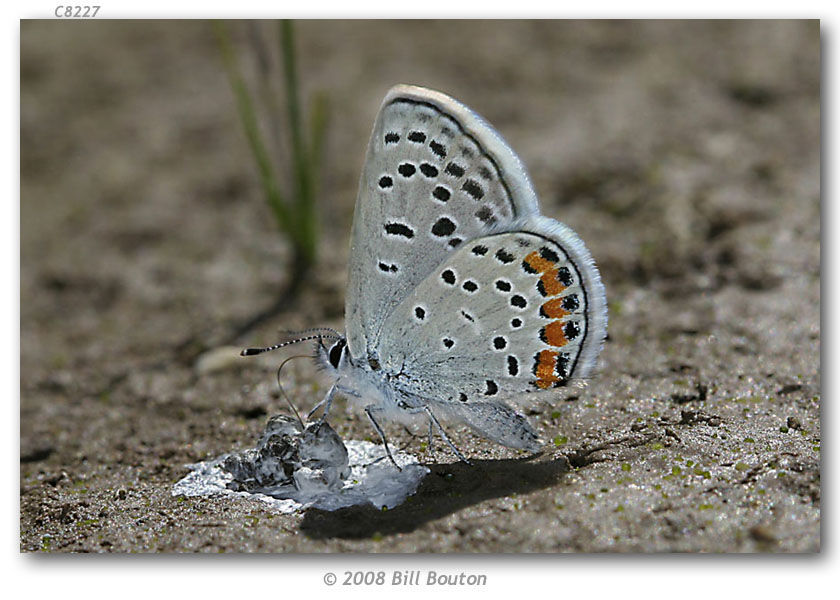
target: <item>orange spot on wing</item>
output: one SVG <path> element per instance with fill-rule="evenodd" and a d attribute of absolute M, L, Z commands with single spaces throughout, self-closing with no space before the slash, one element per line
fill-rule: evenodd
<path fill-rule="evenodd" d="M 556 347 L 560 347 L 566 345 L 568 342 L 564 330 L 565 323 L 558 320 L 555 320 L 548 324 L 544 329 L 544 337 L 546 342 L 550 345 Z"/>
<path fill-rule="evenodd" d="M 554 266 L 554 263 L 544 258 L 536 250 L 526 256 L 525 261 L 534 271 L 542 273 L 550 269 Z"/>
<path fill-rule="evenodd" d="M 545 317 L 557 319 L 561 318 L 570 314 L 571 313 L 562 306 L 563 298 L 553 298 L 542 305 L 542 313 Z"/>
<path fill-rule="evenodd" d="M 537 356 L 537 362 L 535 372 L 537 379 L 536 384 L 539 389 L 547 389 L 560 380 L 555 373 L 556 364 L 559 353 L 548 350 L 541 350 Z"/>
<path fill-rule="evenodd" d="M 558 276 L 558 269 L 552 267 L 551 269 L 543 273 L 541 277 L 543 288 L 547 296 L 557 296 L 565 290 L 566 286 L 559 281 Z"/>
<path fill-rule="evenodd" d="M 523 261 L 534 271 L 541 274 L 542 286 L 546 296 L 555 296 L 560 294 L 567 287 L 558 280 L 558 270 L 555 265 L 556 263 L 542 257 L 539 252 L 535 251 L 528 254 Z"/>

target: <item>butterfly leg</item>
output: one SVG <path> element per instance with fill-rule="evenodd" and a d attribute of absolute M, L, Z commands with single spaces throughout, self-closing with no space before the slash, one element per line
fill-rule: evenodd
<path fill-rule="evenodd" d="M 375 405 L 367 405 L 364 409 L 370 421 L 382 440 L 384 446 L 388 457 L 400 472 L 402 469 L 397 463 L 393 457 L 383 430 L 374 418 L 373 413 L 374 410 L 381 410 Z"/>
<path fill-rule="evenodd" d="M 433 459 L 434 457 L 434 451 L 433 428 L 433 423 L 431 418 L 428 423 L 428 448 Z"/>
<path fill-rule="evenodd" d="M 338 385 L 338 381 L 331 386 L 331 387 L 323 399 L 311 409 L 307 415 L 307 421 L 309 421 L 313 414 L 322 406 L 324 406 L 323 414 L 319 420 L 319 424 L 323 423 L 328 415 L 331 408 L 332 401 Z"/>
<path fill-rule="evenodd" d="M 436 426 L 439 433 L 444 440 L 454 452 L 459 459 L 468 465 L 472 464 L 458 449 L 450 439 L 440 423 L 428 406 L 424 406 L 423 409 L 429 417 L 430 429 L 430 439 L 431 437 L 432 422 Z"/>
<path fill-rule="evenodd" d="M 415 413 L 425 412 L 429 418 L 429 447 L 432 448 L 433 436 L 433 424 L 437 429 L 441 436 L 454 452 L 459 459 L 469 465 L 471 465 L 470 461 L 461 453 L 448 436 L 438 420 L 427 405 L 420 407 L 410 407 L 404 400 L 397 403 L 398 407 L 410 413 L 417 414 Z"/>

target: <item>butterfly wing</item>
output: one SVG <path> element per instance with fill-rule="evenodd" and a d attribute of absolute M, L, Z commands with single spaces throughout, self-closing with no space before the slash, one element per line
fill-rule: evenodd
<path fill-rule="evenodd" d="M 573 378 L 585 377 L 592 371 L 606 335 L 607 315 L 604 289 L 590 253 L 575 233 L 561 223 L 540 215 L 532 215 L 514 224 L 515 231 L 493 234 L 464 243 L 418 285 L 389 316 L 384 327 L 389 334 L 383 338 L 380 350 L 384 370 L 401 374 L 394 378 L 394 386 L 404 393 L 444 404 L 463 406 L 462 412 L 473 403 L 496 402 L 525 393 L 562 386 Z"/>
<path fill-rule="evenodd" d="M 469 241 L 504 227 L 538 210 L 535 193 L 521 162 L 500 136 L 482 118 L 447 95 L 418 87 L 399 85 L 388 92 L 379 111 L 368 148 L 354 214 L 346 305 L 347 338 L 350 354 L 355 358 L 377 358 L 384 332 L 392 333 L 385 324 L 394 311 L 438 265 L 447 260 Z"/>

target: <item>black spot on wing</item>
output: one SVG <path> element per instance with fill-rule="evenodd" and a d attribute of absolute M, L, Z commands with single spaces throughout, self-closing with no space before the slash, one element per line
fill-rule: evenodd
<path fill-rule="evenodd" d="M 511 305 L 516 307 L 522 309 L 526 308 L 527 304 L 527 300 L 522 296 L 517 294 L 517 295 L 512 296 L 510 301 Z"/>
<path fill-rule="evenodd" d="M 484 192 L 480 184 L 473 179 L 468 179 L 463 183 L 462 189 L 474 199 L 479 200 L 484 196 Z"/>
<path fill-rule="evenodd" d="M 397 170 L 403 177 L 408 178 L 414 175 L 416 171 L 416 167 L 412 164 L 407 162 L 399 165 Z"/>
<path fill-rule="evenodd" d="M 445 173 L 446 173 L 455 177 L 462 177 L 465 173 L 465 168 L 462 166 L 454 162 L 450 162 L 445 169 Z"/>
<path fill-rule="evenodd" d="M 479 175 L 484 179 L 490 181 L 493 179 L 493 175 L 489 169 L 483 165 L 480 165 L 477 170 Z"/>
<path fill-rule="evenodd" d="M 438 169 L 434 166 L 428 163 L 422 163 L 420 166 L 420 170 L 423 175 L 429 178 L 437 177 L 438 173 Z"/>
<path fill-rule="evenodd" d="M 481 221 L 488 224 L 493 224 L 496 220 L 492 210 L 490 207 L 485 205 L 481 207 L 475 212 L 475 216 Z"/>
<path fill-rule="evenodd" d="M 434 140 L 432 140 L 429 145 L 429 147 L 433 153 L 441 159 L 445 158 L 447 154 L 445 146 Z"/>
<path fill-rule="evenodd" d="M 451 235 L 456 229 L 455 223 L 450 219 L 446 217 L 441 217 L 436 221 L 431 230 L 434 235 L 440 237 L 445 237 Z"/>
<path fill-rule="evenodd" d="M 516 376 L 519 370 L 519 366 L 517 358 L 512 355 L 507 356 L 508 371 L 511 376 Z"/>
<path fill-rule="evenodd" d="M 438 186 L 433 189 L 432 195 L 435 199 L 441 202 L 447 202 L 451 196 L 451 192 L 443 186 Z"/>
<path fill-rule="evenodd" d="M 562 305 L 565 310 L 572 311 L 579 309 L 579 300 L 577 294 L 571 294 L 563 298 Z"/>
<path fill-rule="evenodd" d="M 571 273 L 567 267 L 563 266 L 558 269 L 557 279 L 565 286 L 567 287 L 573 284 L 573 279 Z"/>
<path fill-rule="evenodd" d="M 555 263 L 559 261 L 559 257 L 556 252 L 555 252 L 549 248 L 545 247 L 541 247 L 539 253 L 540 251 L 540 256 L 546 260 L 550 261 Z"/>
<path fill-rule="evenodd" d="M 414 231 L 408 226 L 402 223 L 386 223 L 384 227 L 386 233 L 390 235 L 405 237 L 405 238 L 410 239 L 414 237 Z"/>
<path fill-rule="evenodd" d="M 378 184 L 381 189 L 387 189 L 393 187 L 393 179 L 389 176 L 382 176 L 379 180 Z"/>
<path fill-rule="evenodd" d="M 515 260 L 514 256 L 505 250 L 501 248 L 495 253 L 495 258 L 501 262 L 501 263 L 506 264 L 510 264 Z"/>

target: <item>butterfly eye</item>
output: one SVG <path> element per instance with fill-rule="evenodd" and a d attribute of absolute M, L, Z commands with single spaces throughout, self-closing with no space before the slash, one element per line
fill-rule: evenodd
<path fill-rule="evenodd" d="M 332 366 L 337 369 L 339 365 L 340 359 L 346 344 L 346 342 L 344 339 L 340 339 L 337 343 L 333 345 L 329 352 L 329 361 Z"/>

